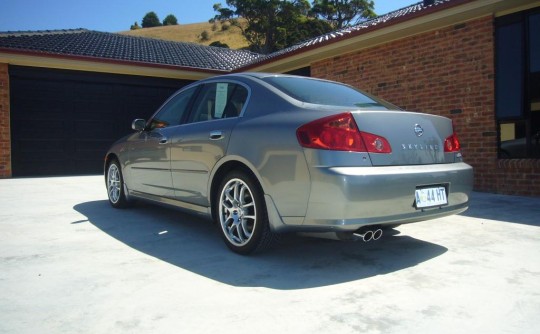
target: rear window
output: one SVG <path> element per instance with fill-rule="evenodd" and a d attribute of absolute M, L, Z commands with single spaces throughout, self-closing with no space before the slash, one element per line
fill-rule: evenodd
<path fill-rule="evenodd" d="M 373 98 L 350 86 L 338 83 L 299 77 L 267 77 L 262 80 L 264 80 L 293 98 L 306 103 L 333 106 L 338 106 L 372 109 L 395 109 L 390 104 Z"/>

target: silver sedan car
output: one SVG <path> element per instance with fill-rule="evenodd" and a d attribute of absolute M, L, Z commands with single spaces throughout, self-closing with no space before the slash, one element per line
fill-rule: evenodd
<path fill-rule="evenodd" d="M 132 125 L 134 132 L 114 144 L 106 155 L 105 164 L 106 185 L 110 204 L 116 208 L 125 207 L 136 198 L 182 208 L 211 216 L 219 227 L 226 245 L 234 252 L 247 254 L 270 247 L 284 232 L 305 232 L 331 235 L 339 239 L 362 239 L 366 241 L 378 239 L 386 228 L 456 214 L 466 210 L 473 181 L 473 169 L 463 161 L 459 142 L 450 119 L 427 114 L 407 112 L 349 86 L 340 83 L 296 76 L 258 73 L 245 73 L 219 76 L 200 81 L 185 87 L 169 98 L 149 120 L 135 119 Z"/>

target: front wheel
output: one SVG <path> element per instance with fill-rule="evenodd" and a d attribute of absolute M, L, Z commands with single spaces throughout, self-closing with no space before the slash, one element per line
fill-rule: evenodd
<path fill-rule="evenodd" d="M 213 204 L 217 207 L 215 211 L 217 215 L 216 219 L 219 224 L 223 238 L 227 246 L 234 252 L 244 255 L 263 250 L 271 246 L 276 241 L 276 235 L 270 230 L 267 211 L 261 188 L 257 182 L 251 177 L 245 173 L 240 171 L 234 171 L 226 176 L 219 187 L 217 199 Z"/>
<path fill-rule="evenodd" d="M 113 207 L 118 208 L 125 208 L 128 204 L 127 198 L 125 193 L 123 176 L 121 170 L 119 162 L 116 160 L 112 160 L 109 164 L 107 169 L 106 180 L 107 190 L 109 202 Z"/>

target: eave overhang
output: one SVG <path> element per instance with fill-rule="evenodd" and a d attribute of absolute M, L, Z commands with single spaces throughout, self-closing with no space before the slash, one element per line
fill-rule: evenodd
<path fill-rule="evenodd" d="M 130 75 L 167 78 L 175 79 L 198 80 L 217 75 L 229 73 L 229 71 L 189 67 L 150 63 L 85 56 L 64 55 L 39 52 L 34 52 L 26 50 L 17 50 L 0 48 L 0 63 L 5 63 L 13 65 L 71 70 Z"/>

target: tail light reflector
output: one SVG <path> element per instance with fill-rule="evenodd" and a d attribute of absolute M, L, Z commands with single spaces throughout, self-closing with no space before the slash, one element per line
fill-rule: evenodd
<path fill-rule="evenodd" d="M 297 131 L 297 137 L 301 146 L 308 148 L 331 150 L 360 152 L 381 153 L 392 153 L 390 144 L 384 137 L 369 133 L 359 131 L 355 121 L 351 113 L 341 113 L 343 114 L 334 115 L 316 120 L 301 126 Z"/>

